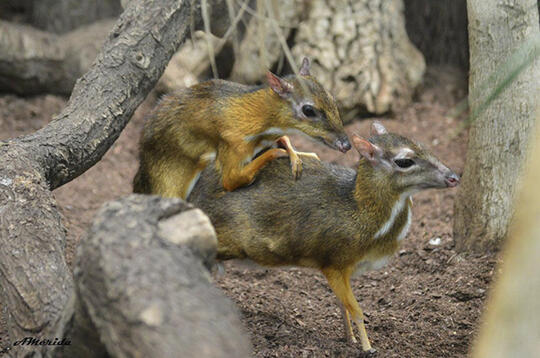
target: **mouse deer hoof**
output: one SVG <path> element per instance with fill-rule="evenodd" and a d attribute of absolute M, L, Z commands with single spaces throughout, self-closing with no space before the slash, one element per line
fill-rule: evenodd
<path fill-rule="evenodd" d="M 377 354 L 377 350 L 373 348 L 368 349 L 370 350 L 362 351 L 362 353 L 358 356 L 361 358 L 368 358 L 375 357 Z"/>

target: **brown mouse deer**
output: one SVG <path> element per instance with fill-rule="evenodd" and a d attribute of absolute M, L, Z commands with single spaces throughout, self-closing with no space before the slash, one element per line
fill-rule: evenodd
<path fill-rule="evenodd" d="M 346 333 L 349 340 L 356 343 L 351 320 L 357 324 L 362 349 L 367 352 L 373 351 L 364 327 L 363 314 L 352 292 L 349 279 L 354 272 L 376 266 L 395 253 L 407 233 L 411 223 L 411 196 L 419 191 L 432 188 L 442 189 L 458 185 L 459 177 L 426 149 L 412 140 L 386 131 L 382 124 L 375 122 L 372 126 L 372 136 L 367 140 L 355 135 L 351 139 L 360 156 L 356 170 L 308 158 L 304 160 L 304 174 L 298 182 L 289 176 L 287 159 L 278 159 L 263 169 L 252 185 L 225 194 L 214 169 L 209 168 L 205 170 L 190 196 L 189 200 L 208 214 L 216 230 L 218 239 L 218 259 L 249 259 L 263 266 L 294 265 L 318 269 L 322 272 L 341 304 Z"/>
<path fill-rule="evenodd" d="M 302 161 L 286 135 L 292 131 L 298 131 L 319 140 L 334 149 L 346 152 L 351 148 L 334 99 L 310 73 L 308 59 L 304 58 L 298 76 L 279 77 L 271 73 L 267 73 L 268 86 L 248 86 L 221 80 L 213 80 L 198 84 L 162 99 L 146 122 L 140 142 L 140 167 L 134 179 L 134 192 L 186 198 L 197 181 L 201 171 L 212 161 L 221 177 L 222 186 L 229 191 L 251 183 L 261 168 L 279 156 L 289 156 L 294 178 L 300 177 Z M 257 156 L 262 149 L 273 145 L 277 140 L 283 148 L 273 148 Z"/>

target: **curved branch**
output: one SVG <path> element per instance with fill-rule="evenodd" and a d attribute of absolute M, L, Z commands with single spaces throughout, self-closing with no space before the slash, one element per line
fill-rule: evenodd
<path fill-rule="evenodd" d="M 169 59 L 186 36 L 192 15 L 198 18 L 199 9 L 191 7 L 191 1 L 168 0 L 132 1 L 111 32 L 103 50 L 88 73 L 78 81 L 68 106 L 55 121 L 34 134 L 0 143 L 0 301 L 7 316 L 0 323 L 6 320 L 8 336 L 0 346 L 28 336 L 48 338 L 61 336 L 71 324 L 76 302 L 72 275 L 63 257 L 66 234 L 50 190 L 69 181 L 96 163 L 116 139 L 136 108 L 157 81 Z M 51 346 L 18 346 L 13 357 L 40 356 L 51 351 Z"/>
<path fill-rule="evenodd" d="M 38 30 L 30 26 L 0 21 L 0 91 L 8 91 L 23 95 L 29 95 L 43 93 L 70 94 L 77 79 L 88 70 L 96 57 L 107 35 L 116 21 L 112 19 L 97 22 L 91 25 L 80 28 L 65 35 L 59 35 Z"/>
<path fill-rule="evenodd" d="M 115 141 L 135 110 L 155 84 L 172 55 L 188 35 L 192 12 L 199 10 L 191 8 L 191 1 L 161 0 L 157 1 L 131 1 L 109 35 L 100 54 L 89 72 L 77 81 L 68 105 L 55 120 L 47 126 L 31 135 L 19 138 L 12 143 L 23 146 L 43 170 L 43 174 L 51 189 L 57 188 L 73 179 L 95 164 Z"/>

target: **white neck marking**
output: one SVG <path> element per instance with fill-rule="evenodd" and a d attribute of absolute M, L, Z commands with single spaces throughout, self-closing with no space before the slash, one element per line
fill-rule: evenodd
<path fill-rule="evenodd" d="M 190 183 L 186 192 L 185 197 L 182 198 L 186 200 L 188 200 L 187 199 L 191 193 L 195 185 L 199 179 L 202 171 L 198 171 Z"/>
<path fill-rule="evenodd" d="M 271 127 L 262 132 L 252 135 L 248 135 L 243 139 L 248 142 L 256 140 L 261 137 L 273 135 L 278 136 L 282 136 L 286 133 L 285 132 L 282 128 L 275 127 Z"/>
<path fill-rule="evenodd" d="M 412 210 L 410 207 L 406 209 L 408 210 L 407 216 L 407 220 L 405 224 L 402 229 L 397 238 L 397 241 L 401 241 L 402 240 L 406 237 L 410 227 L 412 220 Z"/>
<path fill-rule="evenodd" d="M 401 213 L 405 206 L 407 201 L 411 194 L 411 192 L 403 192 L 399 197 L 397 201 L 393 205 L 389 219 L 383 224 L 379 230 L 375 233 L 374 238 L 377 239 L 387 234 L 393 226 L 398 215 Z M 410 208 L 409 213 L 408 222 L 410 217 Z"/>

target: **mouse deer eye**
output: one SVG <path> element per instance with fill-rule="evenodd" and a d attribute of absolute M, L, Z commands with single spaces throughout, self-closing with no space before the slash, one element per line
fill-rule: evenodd
<path fill-rule="evenodd" d="M 394 161 L 397 166 L 401 168 L 408 168 L 415 164 L 414 160 L 406 158 L 402 159 L 395 159 Z"/>
<path fill-rule="evenodd" d="M 303 105 L 302 108 L 302 112 L 306 117 L 313 118 L 317 116 L 316 112 L 313 106 L 309 105 Z"/>

